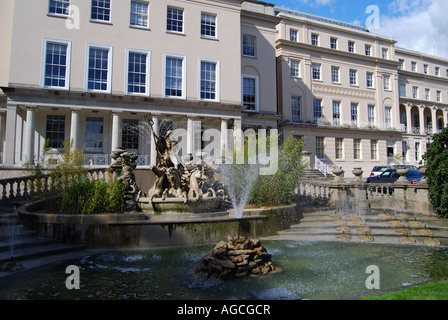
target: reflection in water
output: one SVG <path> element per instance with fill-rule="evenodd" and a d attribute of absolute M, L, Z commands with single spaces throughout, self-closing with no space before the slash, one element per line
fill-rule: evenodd
<path fill-rule="evenodd" d="M 282 273 L 257 278 L 237 279 L 226 282 L 200 281 L 193 279 L 195 265 L 203 255 L 211 251 L 212 246 L 169 249 L 120 251 L 85 257 L 78 260 L 61 263 L 38 269 L 26 271 L 12 281 L 0 280 L 0 298 L 5 299 L 162 299 L 248 299 L 251 291 L 278 287 L 282 287 L 305 299 L 340 299 L 374 293 L 366 288 L 365 283 L 368 276 L 365 269 L 372 264 L 378 266 L 380 271 L 380 291 L 411 284 L 448 277 L 448 248 L 351 243 L 275 241 L 266 241 L 262 243 L 272 255 L 274 264 L 282 269 Z M 67 290 L 65 286 L 66 277 L 65 268 L 72 263 L 80 268 L 80 290 Z"/>

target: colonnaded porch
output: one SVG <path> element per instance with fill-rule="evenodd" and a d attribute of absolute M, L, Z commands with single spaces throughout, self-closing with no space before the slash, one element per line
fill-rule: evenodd
<path fill-rule="evenodd" d="M 22 169 L 41 160 L 44 149 L 52 151 L 62 151 L 64 141 L 70 141 L 73 148 L 84 150 L 86 165 L 93 168 L 101 168 L 110 165 L 112 152 L 120 147 L 130 152 L 135 152 L 139 155 L 138 162 L 139 167 L 146 167 L 156 164 L 156 155 L 150 122 L 157 135 L 166 130 L 184 129 L 185 135 L 182 142 L 185 146 L 184 154 L 194 154 L 208 143 L 202 139 L 202 133 L 208 129 L 215 129 L 221 132 L 226 132 L 230 129 L 241 129 L 244 106 L 231 104 L 160 98 L 148 98 L 93 94 L 70 92 L 58 92 L 27 89 L 4 91 L 7 96 L 6 105 L 0 108 L 0 164 L 3 169 Z M 220 135 L 220 141 L 215 141 L 223 150 L 229 146 L 229 135 Z"/>

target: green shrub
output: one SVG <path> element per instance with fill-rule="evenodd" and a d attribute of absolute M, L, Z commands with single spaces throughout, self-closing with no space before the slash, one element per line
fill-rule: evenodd
<path fill-rule="evenodd" d="M 60 202 L 60 212 L 64 214 L 87 214 L 110 213 L 120 213 L 123 200 L 124 190 L 124 186 L 121 182 L 116 180 L 110 183 L 102 180 L 96 181 L 92 181 L 86 178 L 80 178 L 70 182 L 69 186 L 62 195 Z"/>
<path fill-rule="evenodd" d="M 292 136 L 288 136 L 279 147 L 278 169 L 275 175 L 269 175 L 259 176 L 254 188 L 252 191 L 249 202 L 261 206 L 268 206 L 289 204 L 293 201 L 295 188 L 298 186 L 299 180 L 304 168 L 302 159 L 304 143 L 302 138 L 300 141 Z"/>
<path fill-rule="evenodd" d="M 436 213 L 443 217 L 448 217 L 448 128 L 444 128 L 442 132 L 433 136 L 433 142 L 429 145 L 426 153 L 423 157 L 426 162 L 427 168 L 427 180 L 429 188 L 430 199 Z"/>

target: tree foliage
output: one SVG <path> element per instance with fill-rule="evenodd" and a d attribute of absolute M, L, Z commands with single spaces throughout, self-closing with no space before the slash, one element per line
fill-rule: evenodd
<path fill-rule="evenodd" d="M 299 140 L 292 136 L 288 136 L 279 147 L 278 156 L 278 171 L 273 175 L 265 175 L 259 176 L 248 202 L 262 206 L 268 206 L 283 205 L 292 203 L 294 196 L 294 192 L 299 183 L 299 179 L 302 174 L 304 167 L 302 158 L 304 144 L 302 139 Z"/>
<path fill-rule="evenodd" d="M 429 188 L 430 199 L 436 213 L 443 217 L 448 217 L 448 128 L 445 128 L 442 132 L 433 136 L 433 142 L 430 144 L 426 153 L 423 157 L 426 162 L 427 168 L 427 180 Z"/>

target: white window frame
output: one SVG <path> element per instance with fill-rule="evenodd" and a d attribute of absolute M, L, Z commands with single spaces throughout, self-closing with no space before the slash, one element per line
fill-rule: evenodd
<path fill-rule="evenodd" d="M 314 46 L 319 46 L 320 42 L 320 41 L 319 37 L 320 38 L 319 34 L 315 33 L 312 33 L 311 36 L 311 44 Z"/>
<path fill-rule="evenodd" d="M 351 86 L 358 86 L 358 71 L 354 69 L 350 69 L 349 72 L 349 82 Z"/>
<path fill-rule="evenodd" d="M 350 105 L 350 123 L 354 125 L 358 125 L 359 121 L 359 103 L 355 102 L 351 102 Z"/>
<path fill-rule="evenodd" d="M 178 99 L 186 99 L 186 85 L 187 69 L 186 67 L 187 63 L 186 59 L 188 58 L 184 55 L 175 54 L 167 53 L 163 53 L 163 95 L 165 98 Z M 167 58 L 183 59 L 182 60 L 182 93 L 181 97 L 175 96 L 166 95 L 166 62 Z"/>
<path fill-rule="evenodd" d="M 136 49 L 126 48 L 126 52 L 125 83 L 125 92 L 130 95 L 146 96 L 150 96 L 150 72 L 151 52 L 147 50 Z M 147 55 L 146 60 L 146 80 L 145 93 L 139 93 L 129 92 L 128 84 L 129 78 L 128 80 L 129 72 L 129 57 L 130 53 L 145 54 Z"/>
<path fill-rule="evenodd" d="M 362 160 L 362 139 L 358 138 L 354 138 L 356 139 L 353 139 L 353 146 L 354 160 Z"/>
<path fill-rule="evenodd" d="M 205 58 L 198 57 L 198 62 L 198 99 L 204 101 L 213 101 L 217 102 L 220 101 L 220 77 L 221 79 L 220 72 L 220 60 Z M 201 64 L 202 62 L 211 63 L 216 65 L 215 78 L 215 99 L 209 99 L 201 98 Z"/>
<path fill-rule="evenodd" d="M 94 92 L 111 93 L 112 81 L 112 70 L 113 62 L 112 64 L 113 54 L 113 46 L 107 45 L 102 45 L 90 43 L 86 43 L 85 76 L 85 91 L 92 92 Z M 108 67 L 107 84 L 107 88 L 106 90 L 102 90 L 88 89 L 89 69 L 89 59 L 90 49 L 92 48 L 103 49 L 107 49 L 108 51 Z"/>
<path fill-rule="evenodd" d="M 335 137 L 335 156 L 336 160 L 344 160 L 344 140 L 346 139 L 339 137 Z M 339 158 L 338 155 L 339 151 L 337 150 L 340 150 Z M 340 144 L 340 149 L 339 146 L 339 142 Z"/>
<path fill-rule="evenodd" d="M 166 32 L 170 33 L 183 34 L 184 34 L 185 30 L 185 9 L 183 8 L 172 6 L 168 5 L 166 11 Z M 182 21 L 182 29 L 181 31 L 175 30 L 169 30 L 168 27 L 168 10 L 170 9 L 181 10 L 182 12 L 182 20 L 174 20 L 177 21 Z"/>
<path fill-rule="evenodd" d="M 201 36 L 201 37 L 211 39 L 217 39 L 218 35 L 218 25 L 217 18 L 218 20 L 217 14 L 213 13 L 205 12 L 201 12 L 201 22 L 200 27 L 201 25 L 201 32 L 200 30 Z M 208 35 L 202 34 L 202 29 L 203 21 L 202 19 L 203 15 L 212 16 L 214 17 L 214 24 L 213 26 L 215 35 Z"/>
<path fill-rule="evenodd" d="M 322 75 L 321 68 L 321 64 L 316 63 L 312 63 L 311 67 L 312 69 L 312 79 L 315 81 L 322 81 Z M 318 78 L 315 78 L 315 66 L 319 68 L 316 71 L 317 76 L 318 74 Z"/>
<path fill-rule="evenodd" d="M 299 123 L 301 120 L 301 107 L 302 101 L 301 96 L 298 96 L 294 95 L 292 96 L 291 97 L 291 110 L 292 122 L 295 123 Z M 297 104 L 295 103 L 296 101 L 297 103 Z"/>
<path fill-rule="evenodd" d="M 242 39 L 242 44 L 241 42 L 242 48 L 242 56 L 245 57 L 256 58 L 257 56 L 257 37 L 253 35 L 247 34 L 243 34 Z M 253 55 L 251 54 L 246 54 L 244 49 L 245 47 L 249 48 L 249 46 L 247 45 L 245 45 L 244 38 L 246 37 L 254 40 L 253 43 Z M 250 45 L 250 48 L 252 48 L 252 42 Z"/>
<path fill-rule="evenodd" d="M 290 28 L 289 39 L 289 40 L 294 42 L 298 42 L 299 39 L 298 30 L 293 28 Z"/>
<path fill-rule="evenodd" d="M 389 52 L 388 48 L 382 48 L 382 58 L 385 59 L 389 59 Z"/>
<path fill-rule="evenodd" d="M 413 99 L 418 99 L 419 97 L 419 88 L 417 86 L 413 86 L 412 89 L 412 95 Z"/>
<path fill-rule="evenodd" d="M 64 17 L 68 17 L 70 14 L 70 10 L 71 0 L 49 0 L 48 3 L 48 15 L 55 16 Z M 50 3 L 52 2 L 59 3 L 63 6 L 64 4 L 68 4 L 67 11 L 68 11 L 66 14 L 62 13 L 50 12 Z"/>
<path fill-rule="evenodd" d="M 242 74 L 241 81 L 242 86 L 244 85 L 243 84 L 244 78 L 253 79 L 255 80 L 255 110 L 251 110 L 246 108 L 244 111 L 247 112 L 259 112 L 259 77 L 256 75 Z M 242 105 L 244 102 L 244 92 L 243 87 L 241 89 L 241 99 Z"/>
<path fill-rule="evenodd" d="M 112 10 L 113 0 L 110 0 L 110 8 L 108 9 L 109 11 L 109 20 L 97 19 L 93 19 L 92 17 L 93 5 L 92 0 L 90 2 L 90 21 L 104 23 L 111 23 L 112 19 Z"/>
<path fill-rule="evenodd" d="M 369 125 L 375 125 L 375 118 L 376 120 L 375 112 L 376 106 L 372 104 L 368 104 L 368 121 Z"/>
<path fill-rule="evenodd" d="M 336 66 L 332 66 L 331 69 L 331 75 L 332 83 L 335 83 L 340 84 L 340 67 Z"/>
<path fill-rule="evenodd" d="M 348 52 L 351 53 L 356 53 L 356 45 L 355 41 L 351 40 L 349 40 L 348 43 Z"/>
<path fill-rule="evenodd" d="M 374 73 L 372 72 L 366 72 L 366 87 L 370 89 L 371 89 L 375 88 Z"/>
<path fill-rule="evenodd" d="M 69 90 L 70 86 L 71 56 L 71 41 L 65 40 L 47 38 L 43 38 L 41 70 L 41 87 L 46 88 L 66 90 Z M 45 77 L 46 57 L 47 45 L 49 42 L 62 44 L 67 45 L 66 69 L 66 78 L 64 87 L 46 86 L 45 83 Z"/>
<path fill-rule="evenodd" d="M 426 88 L 425 91 L 425 100 L 429 101 L 430 99 L 431 101 L 431 92 L 429 88 Z"/>
<path fill-rule="evenodd" d="M 129 23 L 130 27 L 135 28 L 149 29 L 149 3 L 148 1 L 140 0 L 131 0 L 130 2 L 130 6 Z M 132 15 L 134 14 L 139 16 L 143 15 L 141 14 L 132 12 L 132 4 L 133 2 L 137 3 L 146 4 L 148 11 L 147 9 L 146 25 L 144 25 L 132 24 Z"/>
<path fill-rule="evenodd" d="M 291 59 L 290 62 L 290 68 L 291 70 L 290 74 L 292 78 L 300 78 L 300 60 L 296 59 Z"/>
<path fill-rule="evenodd" d="M 365 44 L 365 55 L 368 56 L 372 56 L 372 45 L 368 44 Z"/>
<path fill-rule="evenodd" d="M 332 104 L 333 116 L 333 125 L 340 125 L 341 123 L 341 101 L 337 100 L 334 100 Z"/>
<path fill-rule="evenodd" d="M 334 37 L 330 37 L 330 48 L 333 50 L 337 50 L 338 48 L 338 38 Z"/>
<path fill-rule="evenodd" d="M 400 97 L 406 97 L 406 84 L 400 84 L 399 86 L 400 90 L 399 91 Z"/>
<path fill-rule="evenodd" d="M 378 140 L 371 140 L 370 142 L 371 160 L 379 160 L 378 155 Z"/>
<path fill-rule="evenodd" d="M 391 91 L 391 85 L 390 80 L 391 76 L 389 75 L 383 75 L 383 86 L 385 91 Z"/>
<path fill-rule="evenodd" d="M 392 107 L 390 106 L 385 106 L 385 125 L 386 129 L 388 129 L 392 128 Z"/>

